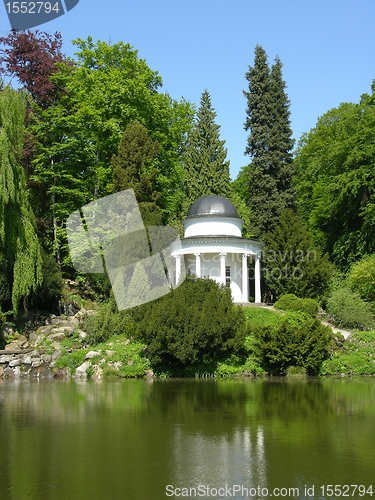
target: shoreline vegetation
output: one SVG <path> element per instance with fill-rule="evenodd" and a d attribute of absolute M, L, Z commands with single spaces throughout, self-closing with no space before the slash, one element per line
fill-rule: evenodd
<path fill-rule="evenodd" d="M 133 378 L 158 379 L 186 377 L 198 379 L 222 378 L 271 377 L 282 376 L 288 379 L 306 379 L 310 376 L 375 376 L 375 330 L 365 331 L 353 330 L 346 339 L 339 333 L 334 333 L 318 312 L 317 302 L 310 299 L 299 299 L 291 294 L 282 298 L 272 307 L 231 305 L 233 311 L 238 314 L 237 325 L 242 332 L 238 340 L 242 345 L 223 351 L 220 357 L 209 356 L 207 346 L 202 345 L 206 358 L 197 356 L 195 362 L 189 362 L 195 353 L 186 351 L 187 359 L 182 363 L 172 362 L 170 357 L 158 358 L 152 355 L 152 341 L 146 343 L 137 332 L 137 326 L 141 325 L 140 316 L 151 318 L 154 303 L 140 308 L 134 316 L 128 311 L 118 312 L 111 301 L 98 305 L 74 295 L 73 300 L 76 313 L 72 315 L 50 315 L 42 321 L 38 317 L 17 330 L 14 325 L 7 323 L 3 326 L 3 335 L 6 341 L 5 349 L 0 352 L 0 378 L 58 377 L 95 380 L 121 378 Z M 225 295 L 226 290 L 208 282 L 212 280 L 198 280 L 204 286 L 212 286 L 211 295 L 213 290 Z M 245 325 L 241 324 L 238 317 L 244 317 Z M 192 294 L 187 283 L 186 293 Z M 196 286 L 193 279 L 189 287 Z M 158 326 L 154 324 L 156 338 Z M 180 346 L 185 344 L 181 338 Z"/>

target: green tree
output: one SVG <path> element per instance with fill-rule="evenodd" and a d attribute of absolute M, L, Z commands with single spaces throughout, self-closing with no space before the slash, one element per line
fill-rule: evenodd
<path fill-rule="evenodd" d="M 187 196 L 190 204 L 199 198 L 206 195 L 219 195 L 227 197 L 230 195 L 230 185 L 229 162 L 226 158 L 227 152 L 225 145 L 225 141 L 220 140 L 220 126 L 215 123 L 216 113 L 212 106 L 210 93 L 206 90 L 202 94 L 199 109 L 196 116 L 195 124 L 188 136 L 188 141 L 185 154 L 186 182 L 186 186 Z"/>
<path fill-rule="evenodd" d="M 114 181 L 113 182 L 115 192 L 131 188 L 133 189 L 138 203 L 143 220 L 146 225 L 160 225 L 162 221 L 162 213 L 160 209 L 157 205 L 157 201 L 160 199 L 161 193 L 157 191 L 156 182 L 157 170 L 155 166 L 155 158 L 160 149 L 159 144 L 150 137 L 146 128 L 137 121 L 133 121 L 127 126 L 119 145 L 118 151 L 118 155 L 113 155 L 112 160 Z"/>
<path fill-rule="evenodd" d="M 258 44 L 255 49 L 254 67 L 249 67 L 246 77 L 248 84 L 248 91 L 243 91 L 247 101 L 247 116 L 244 127 L 249 132 L 248 141 L 245 153 L 251 157 L 251 161 L 247 183 L 248 191 L 247 199 L 250 209 L 252 226 L 255 236 L 261 236 L 270 231 L 283 211 L 294 206 L 294 198 L 292 185 L 293 169 L 292 150 L 293 146 L 292 133 L 290 126 L 290 120 L 289 101 L 285 92 L 285 83 L 282 78 L 282 65 L 278 57 L 275 64 L 269 69 L 265 50 Z"/>
<path fill-rule="evenodd" d="M 63 89 L 59 101 L 47 109 L 36 108 L 34 115 L 33 133 L 37 139 L 33 163 L 35 172 L 32 180 L 39 189 L 35 195 L 38 218 L 44 221 L 43 228 L 48 240 L 54 242 L 54 251 L 65 270 L 70 269 L 70 262 L 65 233 L 65 221 L 69 214 L 83 205 L 114 191 L 112 156 L 117 151 L 122 136 L 128 124 L 136 120 L 145 127 L 153 140 L 158 142 L 160 149 L 155 159 L 157 191 L 161 194 L 159 203 L 166 223 L 170 213 L 179 211 L 183 192 L 181 156 L 184 142 L 192 120 L 193 109 L 186 101 L 177 102 L 168 95 L 160 92 L 162 81 L 157 72 L 150 69 L 144 60 L 140 59 L 136 50 L 128 44 L 121 42 L 111 45 L 101 41 L 94 43 L 90 37 L 86 40 L 79 39 L 73 42 L 78 48 L 74 65 L 58 64 L 59 71 L 51 77 L 57 87 Z M 44 197 L 46 202 L 38 203 Z"/>
<path fill-rule="evenodd" d="M 319 119 L 315 128 L 302 137 L 296 155 L 298 200 L 299 210 L 317 241 L 341 270 L 347 271 L 351 263 L 357 261 L 365 254 L 375 253 L 375 241 L 373 237 L 375 230 L 375 179 L 374 175 L 375 157 L 374 132 L 375 128 L 375 85 L 373 85 L 373 96 L 363 95 L 359 104 L 345 103 L 329 111 Z"/>
<path fill-rule="evenodd" d="M 320 298 L 328 288 L 333 269 L 333 265 L 329 262 L 328 254 L 324 254 L 319 246 L 315 245 L 312 236 L 308 231 L 301 218 L 288 208 L 282 215 L 275 229 L 267 237 L 267 241 L 262 260 L 264 277 L 267 285 L 272 294 L 274 299 L 284 294 L 293 294 L 303 298 Z"/>
<path fill-rule="evenodd" d="M 28 196 L 25 171 L 20 164 L 24 142 L 24 125 L 26 109 L 26 95 L 6 87 L 0 94 L 0 253 L 6 264 L 6 273 L 12 286 L 11 299 L 14 312 L 17 313 L 21 298 L 25 309 L 27 305 L 27 300 L 30 292 L 36 289 L 42 280 L 42 264 L 40 244 L 35 231 L 35 220 Z"/>

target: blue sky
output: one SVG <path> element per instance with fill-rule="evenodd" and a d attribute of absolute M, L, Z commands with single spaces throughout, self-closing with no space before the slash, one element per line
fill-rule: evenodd
<path fill-rule="evenodd" d="M 231 165 L 231 174 L 234 179 L 240 168 L 249 162 L 244 155 L 247 133 L 243 130 L 246 102 L 242 91 L 246 89 L 245 73 L 253 63 L 255 44 L 261 44 L 268 54 L 270 66 L 277 54 L 283 63 L 283 74 L 291 104 L 292 129 L 296 140 L 315 126 L 318 117 L 343 102 L 358 102 L 361 94 L 371 92 L 371 83 L 375 76 L 375 0 L 248 0 L 186 0 L 80 0 L 78 5 L 65 15 L 38 28 L 43 31 L 62 33 L 65 53 L 72 56 L 75 50 L 70 40 L 89 36 L 109 42 L 125 41 L 135 47 L 153 70 L 157 70 L 163 79 L 164 89 L 175 99 L 183 97 L 199 106 L 200 95 L 206 87 L 210 93 L 217 115 L 217 122 L 221 127 L 221 138 L 225 140 Z M 0 6 L 0 35 L 6 35 L 10 28 L 4 7 Z"/>

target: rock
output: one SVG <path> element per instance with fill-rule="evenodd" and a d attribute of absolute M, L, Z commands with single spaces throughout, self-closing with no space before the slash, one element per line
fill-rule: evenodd
<path fill-rule="evenodd" d="M 154 378 L 154 374 L 152 370 L 150 369 L 146 369 L 148 370 L 144 370 L 144 372 L 146 379 L 150 379 Z"/>
<path fill-rule="evenodd" d="M 26 355 L 25 357 L 24 355 L 23 361 L 22 359 L 23 364 L 31 365 L 32 363 L 32 359 L 31 355 Z"/>
<path fill-rule="evenodd" d="M 86 378 L 87 376 L 86 370 L 91 366 L 91 362 L 89 361 L 85 361 L 85 362 L 80 365 L 80 366 L 76 368 L 75 375 L 76 378 Z"/>
<path fill-rule="evenodd" d="M 79 338 L 83 340 L 87 338 L 88 336 L 88 334 L 82 330 L 76 329 L 76 333 L 78 334 Z"/>
<path fill-rule="evenodd" d="M 120 361 L 113 363 L 113 367 L 116 369 L 118 369 L 122 367 L 123 365 L 124 364 Z"/>
<path fill-rule="evenodd" d="M 127 362 L 128 367 L 129 366 L 133 366 L 134 365 L 134 361 L 130 360 Z"/>
<path fill-rule="evenodd" d="M 5 338 L 3 339 L 7 339 L 9 335 L 14 335 L 14 331 L 12 326 L 8 325 L 4 325 L 1 331 L 2 335 Z"/>
<path fill-rule="evenodd" d="M 101 380 L 103 372 L 103 369 L 98 365 L 94 365 L 93 368 L 94 372 L 92 376 L 92 379 L 95 380 Z"/>
<path fill-rule="evenodd" d="M 35 332 L 31 332 L 33 333 L 30 333 L 29 337 L 29 341 L 34 341 L 37 337 L 37 336 Z"/>
<path fill-rule="evenodd" d="M 44 354 L 41 356 L 41 360 L 45 363 L 49 363 L 52 362 L 52 356 L 48 354 Z"/>
<path fill-rule="evenodd" d="M 55 333 L 51 333 L 48 338 L 52 341 L 51 342 L 64 340 L 66 337 L 64 332 L 59 332 Z"/>
<path fill-rule="evenodd" d="M 20 342 L 21 343 L 25 342 L 26 340 L 27 342 L 27 338 L 23 335 L 16 332 L 15 334 L 14 332 L 14 338 L 15 340 Z"/>
<path fill-rule="evenodd" d="M 70 336 L 73 334 L 74 328 L 73 326 L 61 326 L 53 328 L 52 328 L 50 332 L 50 337 L 51 335 L 62 334 L 65 336 Z"/>
<path fill-rule="evenodd" d="M 15 340 L 6 345 L 4 350 L 14 351 L 21 350 L 21 346 L 19 342 Z"/>
<path fill-rule="evenodd" d="M 109 358 L 110 357 L 116 354 L 116 351 L 114 350 L 106 350 L 106 354 Z"/>
<path fill-rule="evenodd" d="M 88 360 L 86 359 L 91 359 L 97 356 L 100 356 L 101 354 L 101 352 L 97 351 L 89 351 L 86 355 L 85 359 Z"/>
<path fill-rule="evenodd" d="M 52 341 L 51 346 L 55 351 L 61 351 L 62 347 L 61 343 L 57 342 L 53 342 Z"/>
<path fill-rule="evenodd" d="M 4 355 L 0 356 L 0 363 L 3 364 L 8 363 L 14 359 L 13 356 L 14 355 Z"/>
<path fill-rule="evenodd" d="M 42 359 L 38 359 L 32 362 L 32 368 L 37 368 L 43 364 L 41 360 Z"/>
<path fill-rule="evenodd" d="M 9 362 L 9 367 L 17 367 L 21 365 L 22 363 L 21 359 L 17 358 Z"/>

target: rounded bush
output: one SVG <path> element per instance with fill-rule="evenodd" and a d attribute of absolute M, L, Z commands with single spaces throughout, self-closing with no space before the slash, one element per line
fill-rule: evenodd
<path fill-rule="evenodd" d="M 310 374 L 314 373 L 318 373 L 322 362 L 328 357 L 333 337 L 331 329 L 321 324 L 319 320 L 303 313 L 288 312 L 285 316 L 280 316 L 277 323 L 255 329 L 254 334 L 257 340 L 262 353 L 262 365 L 269 373 L 278 374 L 285 374 L 290 366 L 305 368 Z"/>
<path fill-rule="evenodd" d="M 313 299 L 307 298 L 299 298 L 293 294 L 287 294 L 280 297 L 280 298 L 274 305 L 275 308 L 287 311 L 302 312 L 308 314 L 309 316 L 316 317 L 319 309 L 319 305 L 317 301 Z"/>
<path fill-rule="evenodd" d="M 230 290 L 226 287 L 221 286 L 211 279 L 203 279 L 188 277 L 180 286 L 164 297 L 138 307 L 132 311 L 132 317 L 136 324 L 136 336 L 146 343 L 149 352 L 148 357 L 153 365 L 186 374 L 192 367 L 211 369 L 215 363 L 233 354 L 244 350 L 244 342 L 246 335 L 246 319 L 242 308 L 233 305 Z"/>

